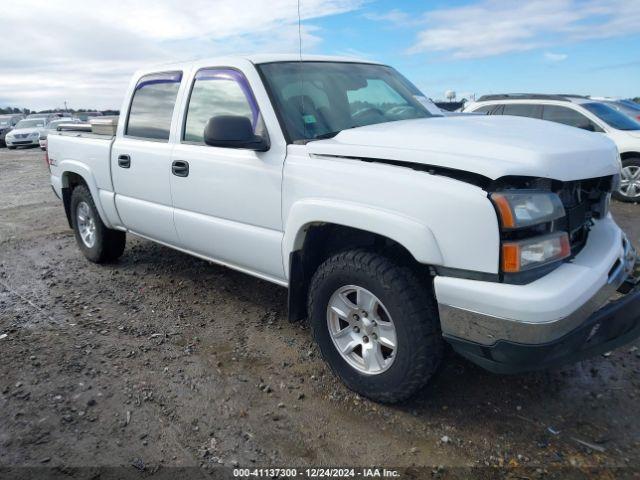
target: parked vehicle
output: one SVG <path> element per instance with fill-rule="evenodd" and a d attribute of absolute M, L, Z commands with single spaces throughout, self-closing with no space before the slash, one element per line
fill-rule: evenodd
<path fill-rule="evenodd" d="M 289 288 L 289 319 L 308 318 L 323 357 L 349 388 L 376 401 L 397 402 L 410 396 L 427 382 L 443 359 L 445 343 L 484 368 L 501 373 L 537 370 L 607 352 L 640 336 L 640 295 L 636 252 L 609 212 L 609 197 L 620 175 L 617 147 L 607 138 L 552 123 L 523 118 L 473 115 L 441 116 L 415 87 L 388 65 L 326 57 L 264 56 L 191 62 L 138 71 L 127 90 L 115 136 L 83 132 L 50 132 L 48 158 L 54 191 L 61 199 L 81 252 L 93 263 L 113 261 L 124 253 L 126 231 Z M 617 289 L 622 296 L 607 303 Z"/>
<path fill-rule="evenodd" d="M 51 121 L 44 130 L 41 131 L 39 139 L 39 143 L 40 147 L 43 151 L 47 149 L 47 139 L 48 135 L 51 131 L 55 131 L 59 125 L 68 124 L 73 124 L 80 123 L 80 120 L 74 117 L 62 117 L 62 118 Z"/>
<path fill-rule="evenodd" d="M 41 132 L 45 130 L 47 125 L 47 120 L 44 118 L 26 118 L 18 122 L 13 130 L 6 134 L 5 141 L 7 148 L 14 149 L 20 146 L 39 146 L 39 140 Z"/>
<path fill-rule="evenodd" d="M 57 117 L 57 115 L 52 113 L 34 113 L 26 116 L 26 119 L 43 119 L 47 122 Z"/>
<path fill-rule="evenodd" d="M 622 165 L 622 180 L 614 195 L 616 199 L 627 202 L 640 202 L 640 123 L 617 111 L 606 104 L 586 97 L 567 95 L 507 94 L 503 95 L 487 95 L 465 107 L 465 112 L 477 112 L 492 115 L 513 115 L 552 121 L 605 135 L 615 142 L 619 152 Z"/>
<path fill-rule="evenodd" d="M 5 137 L 15 126 L 21 119 L 23 117 L 20 115 L 0 115 L 0 146 L 6 146 Z"/>
<path fill-rule="evenodd" d="M 611 99 L 604 97 L 590 97 L 591 99 L 599 101 L 606 104 L 612 108 L 630 117 L 636 121 L 640 121 L 640 104 L 637 103 L 630 100 L 623 100 Z"/>

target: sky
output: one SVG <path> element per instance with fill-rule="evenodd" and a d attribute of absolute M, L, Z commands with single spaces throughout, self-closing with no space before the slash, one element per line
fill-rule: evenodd
<path fill-rule="evenodd" d="M 458 98 L 505 92 L 570 93 L 620 97 L 640 97 L 640 0 L 394 0 L 299 0 L 303 53 L 337 55 L 376 60 L 394 66 L 431 98 L 442 99 L 448 89 L 455 91 Z M 0 51 L 0 107 L 13 106 L 35 110 L 63 107 L 65 100 L 70 108 L 119 109 L 132 72 L 143 66 L 232 54 L 273 52 L 280 53 L 299 52 L 298 3 L 292 0 L 22 0 L 3 3 L 0 24 L 2 47 Z"/>

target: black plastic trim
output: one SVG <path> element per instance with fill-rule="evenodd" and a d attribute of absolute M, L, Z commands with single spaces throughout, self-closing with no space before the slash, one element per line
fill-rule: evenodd
<path fill-rule="evenodd" d="M 452 277 L 473 280 L 493 282 L 500 282 L 500 275 L 496 273 L 491 273 L 468 270 L 438 266 L 433 267 L 437 275 L 442 276 Z"/>
<path fill-rule="evenodd" d="M 494 373 L 511 374 L 545 369 L 579 361 L 607 352 L 624 345 L 640 337 L 640 289 L 636 288 L 631 292 L 618 300 L 610 303 L 590 316 L 582 325 L 557 340 L 540 344 L 524 344 L 501 340 L 490 346 L 483 345 L 456 337 L 444 336 L 456 352 L 478 365 Z"/>
<path fill-rule="evenodd" d="M 290 262 L 289 275 L 288 302 L 288 318 L 290 322 L 301 320 L 307 317 L 306 294 L 308 287 L 309 279 L 309 275 L 305 275 L 304 263 L 301 249 L 290 253 L 289 258 Z"/>
<path fill-rule="evenodd" d="M 372 163 L 377 163 L 403 167 L 436 175 L 444 176 L 477 186 L 486 190 L 491 183 L 491 179 L 482 175 L 471 172 L 441 166 L 395 160 L 384 159 L 369 157 L 363 157 L 347 156 L 327 154 L 317 154 L 324 157 L 345 159 L 350 160 L 354 160 Z"/>

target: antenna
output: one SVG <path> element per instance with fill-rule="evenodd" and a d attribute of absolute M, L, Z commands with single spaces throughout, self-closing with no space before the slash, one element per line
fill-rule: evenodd
<path fill-rule="evenodd" d="M 300 66 L 299 64 L 300 90 L 301 112 L 301 118 L 303 125 L 303 134 L 306 139 L 306 124 L 304 120 L 304 92 L 302 70 L 303 65 L 302 56 L 302 52 L 303 44 L 301 28 L 301 0 L 297 0 L 298 29 L 299 39 L 299 58 Z"/>
<path fill-rule="evenodd" d="M 301 0 L 297 0 L 297 8 L 298 22 L 299 44 L 299 54 L 300 62 L 302 62 L 302 44 L 301 23 Z"/>

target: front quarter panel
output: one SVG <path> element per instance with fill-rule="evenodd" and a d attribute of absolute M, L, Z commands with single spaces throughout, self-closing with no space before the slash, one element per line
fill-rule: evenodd
<path fill-rule="evenodd" d="M 285 229 L 283 244 L 283 255 L 286 272 L 289 253 L 301 247 L 306 225 L 319 222 L 334 223 L 370 231 L 391 238 L 404 246 L 420 263 L 487 273 L 497 273 L 499 261 L 499 232 L 496 213 L 482 188 L 458 180 L 404 167 L 336 157 L 310 156 L 303 145 L 289 145 L 283 181 L 283 210 Z"/>

